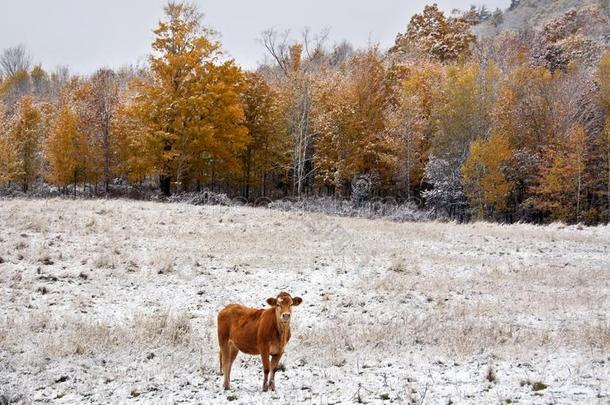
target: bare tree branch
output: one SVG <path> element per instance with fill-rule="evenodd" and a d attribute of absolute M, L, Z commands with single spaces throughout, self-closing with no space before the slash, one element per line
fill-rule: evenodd
<path fill-rule="evenodd" d="M 15 47 L 5 49 L 0 56 L 0 73 L 1 73 L 8 77 L 14 76 L 18 71 L 29 71 L 31 64 L 31 58 L 24 45 L 19 45 Z"/>
<path fill-rule="evenodd" d="M 264 31 L 261 35 L 261 41 L 263 45 L 276 62 L 285 75 L 288 75 L 289 71 L 289 42 L 288 38 L 290 33 L 288 30 L 281 33 L 279 33 L 274 29 L 272 28 Z"/>

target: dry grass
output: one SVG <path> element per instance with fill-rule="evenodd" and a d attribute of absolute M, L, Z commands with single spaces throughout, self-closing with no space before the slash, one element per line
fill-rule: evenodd
<path fill-rule="evenodd" d="M 38 311 L 19 318 L 7 318 L 0 321 L 0 343 L 4 349 L 14 353 L 22 353 L 27 349 L 28 358 L 37 359 L 48 357 L 59 358 L 72 355 L 100 355 L 115 350 L 121 350 L 127 348 L 149 348 L 183 346 L 189 346 L 193 338 L 193 333 L 189 314 L 164 311 L 157 313 L 138 313 L 133 318 L 124 322 L 111 322 L 93 321 L 86 316 L 66 315 L 59 317 L 48 311 Z"/>

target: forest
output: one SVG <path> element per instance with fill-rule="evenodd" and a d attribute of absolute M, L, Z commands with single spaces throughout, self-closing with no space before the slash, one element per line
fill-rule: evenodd
<path fill-rule="evenodd" d="M 608 44 L 593 40 L 591 31 L 610 26 L 610 11 L 602 7 L 584 7 L 570 11 L 540 27 L 485 36 L 476 34 L 481 24 L 499 24 L 503 11 L 490 12 L 483 7 L 446 13 L 433 3 L 412 17 L 389 50 L 374 44 L 358 50 L 348 42 L 330 44 L 327 33 L 305 30 L 298 35 L 271 29 L 261 33 L 260 42 L 266 51 L 266 61 L 254 70 L 243 70 L 223 49 L 216 32 L 205 26 L 202 12 L 189 2 L 169 2 L 157 28 L 147 64 L 116 69 L 102 68 L 90 75 L 77 75 L 62 67 L 50 72 L 33 63 L 26 47 L 18 45 L 0 53 L 0 194 L 28 194 L 51 189 L 66 195 L 116 196 L 139 190 L 154 190 L 162 195 L 208 190 L 253 201 L 263 196 L 270 199 L 316 197 L 352 200 L 361 183 L 367 184 L 365 198 L 387 197 L 433 211 L 440 218 L 510 222 L 608 223 L 610 219 L 610 54 Z"/>

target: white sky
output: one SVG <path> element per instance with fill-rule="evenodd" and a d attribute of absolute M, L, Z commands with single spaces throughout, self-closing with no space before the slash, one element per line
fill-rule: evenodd
<path fill-rule="evenodd" d="M 153 36 L 152 32 L 161 17 L 165 0 L 2 0 L 0 19 L 0 50 L 19 44 L 25 45 L 32 55 L 35 63 L 42 63 L 45 68 L 52 69 L 60 65 L 68 66 L 75 73 L 90 73 L 103 66 L 114 68 L 146 60 Z M 384 47 L 392 46 L 396 33 L 403 32 L 411 16 L 433 0 L 257 0 L 195 0 L 205 14 L 204 24 L 220 31 L 223 48 L 245 68 L 251 68 L 263 59 L 264 50 L 257 40 L 263 30 L 273 27 L 281 31 L 288 29 L 296 36 L 305 26 L 316 32 L 326 27 L 330 29 L 330 43 L 346 39 L 358 48 L 377 41 Z M 491 11 L 497 7 L 506 9 L 511 0 L 436 0 L 446 12 L 454 8 L 466 9 L 471 4 L 486 4 Z"/>

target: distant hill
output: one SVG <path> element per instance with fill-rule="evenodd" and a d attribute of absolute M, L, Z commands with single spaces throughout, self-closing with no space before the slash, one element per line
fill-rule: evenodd
<path fill-rule="evenodd" d="M 568 12 L 572 10 L 581 10 L 585 9 L 596 10 L 607 18 L 610 17 L 610 0 L 523 0 L 515 2 L 515 6 L 507 10 L 503 13 L 502 22 L 495 27 L 491 20 L 480 25 L 477 30 L 480 35 L 492 35 L 504 31 L 520 31 L 529 29 L 538 30 L 542 30 L 546 24 L 563 16 Z M 604 30 L 608 31 L 610 27 L 606 26 Z"/>
<path fill-rule="evenodd" d="M 540 47 L 541 56 L 547 59 L 554 59 L 548 55 L 560 53 L 570 60 L 580 59 L 586 64 L 590 65 L 596 61 L 610 43 L 610 0 L 514 0 L 512 6 L 498 17 L 490 18 L 475 27 L 476 34 L 481 38 L 493 37 L 507 31 L 520 32 L 528 32 L 536 38 L 536 44 Z"/>

